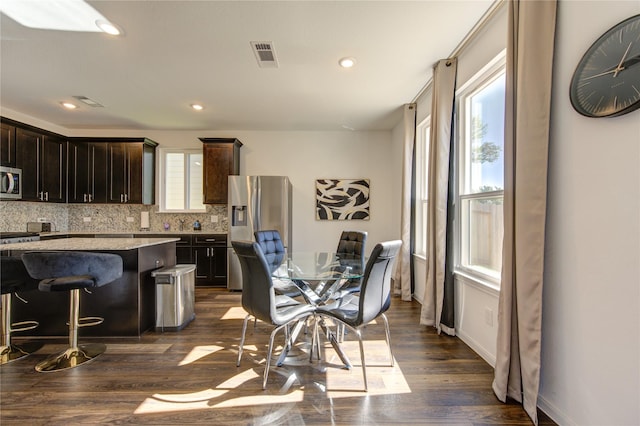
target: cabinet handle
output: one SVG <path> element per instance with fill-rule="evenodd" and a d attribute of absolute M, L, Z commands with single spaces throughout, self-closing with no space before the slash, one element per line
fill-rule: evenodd
<path fill-rule="evenodd" d="M 92 202 L 93 200 L 92 194 L 88 194 L 88 198 L 89 202 Z"/>
<path fill-rule="evenodd" d="M 45 192 L 45 201 L 48 201 L 49 200 L 49 196 L 48 192 Z"/>
<path fill-rule="evenodd" d="M 86 192 L 84 195 L 83 193 L 83 200 L 85 203 L 88 202 L 87 196 Z"/>
<path fill-rule="evenodd" d="M 124 201 L 125 203 L 128 202 L 128 194 L 124 194 Z"/>
<path fill-rule="evenodd" d="M 121 204 L 124 200 L 124 197 L 122 193 L 120 199 L 121 197 Z"/>
<path fill-rule="evenodd" d="M 208 238 L 210 239 L 206 239 L 205 241 L 210 242 L 214 242 L 216 241 L 215 238 Z"/>
<path fill-rule="evenodd" d="M 206 252 L 206 256 L 209 257 L 210 255 L 210 250 L 207 246 Z"/>
<path fill-rule="evenodd" d="M 38 195 L 39 200 L 43 201 L 44 199 L 44 192 L 40 191 L 42 192 L 39 192 L 39 197 Z"/>

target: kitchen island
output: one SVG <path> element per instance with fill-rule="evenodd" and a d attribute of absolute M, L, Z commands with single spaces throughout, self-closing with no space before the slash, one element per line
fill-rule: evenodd
<path fill-rule="evenodd" d="M 9 244 L 2 245 L 2 251 L 14 257 L 28 251 L 86 251 L 118 254 L 123 260 L 123 275 L 118 280 L 98 288 L 92 289 L 91 293 L 80 291 L 80 316 L 95 316 L 104 318 L 104 322 L 96 326 L 79 328 L 79 336 L 106 337 L 137 337 L 155 326 L 155 281 L 151 274 L 154 269 L 176 265 L 176 242 L 180 239 L 173 237 L 162 238 L 69 238 Z M 69 292 L 58 293 L 31 291 L 19 295 L 30 303 L 26 304 L 14 297 L 12 304 L 13 322 L 31 320 L 39 321 L 38 327 L 19 336 L 55 338 L 68 337 Z"/>

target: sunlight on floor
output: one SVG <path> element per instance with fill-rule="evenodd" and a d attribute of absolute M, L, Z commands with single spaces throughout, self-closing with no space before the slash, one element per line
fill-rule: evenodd
<path fill-rule="evenodd" d="M 314 363 L 313 368 L 325 374 L 325 383 L 315 380 L 303 385 L 296 373 L 298 367 L 294 355 L 289 366 L 289 357 L 282 368 L 272 367 L 266 391 L 256 389 L 255 395 L 246 395 L 246 387 L 250 381 L 261 382 L 263 367 L 253 366 L 229 378 L 212 389 L 180 394 L 155 394 L 142 402 L 133 414 L 148 414 L 235 407 L 296 403 L 305 400 L 305 386 L 309 389 L 313 389 L 316 396 L 319 389 L 325 395 L 328 401 L 339 398 L 367 398 L 371 396 L 411 393 L 411 390 L 399 366 L 390 366 L 388 350 L 385 340 L 368 340 L 364 341 L 369 389 L 365 394 L 358 345 L 357 341 L 346 341 L 341 344 L 352 361 L 353 367 L 349 370 L 341 368 L 341 363 L 334 350 L 328 344 L 322 348 L 322 361 Z M 212 356 L 222 348 L 218 346 L 200 346 L 194 348 L 185 358 L 180 365 L 196 362 L 208 355 Z M 245 346 L 245 356 L 258 359 L 255 346 Z M 280 375 L 288 380 L 279 388 L 274 383 L 275 379 L 274 375 Z M 300 355 L 305 361 L 299 365 L 309 366 L 307 352 L 299 349 Z"/>
<path fill-rule="evenodd" d="M 244 319 L 247 314 L 247 312 L 241 307 L 232 307 L 220 318 L 223 320 L 235 320 L 240 319 L 240 320 Z"/>
<path fill-rule="evenodd" d="M 186 355 L 184 359 L 178 364 L 180 366 L 190 364 L 206 356 L 214 353 L 225 348 L 218 346 L 213 345 L 211 346 L 197 346 L 192 349 L 190 353 Z"/>

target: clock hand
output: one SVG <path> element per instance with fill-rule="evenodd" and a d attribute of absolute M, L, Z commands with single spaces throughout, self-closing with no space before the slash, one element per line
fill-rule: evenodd
<path fill-rule="evenodd" d="M 630 42 L 618 65 L 615 70 L 613 77 L 615 78 L 620 71 L 624 69 L 624 67 L 622 66 L 631 47 L 632 43 L 633 42 Z"/>
<path fill-rule="evenodd" d="M 597 74 L 587 77 L 581 79 L 581 81 L 584 81 L 609 74 L 615 73 L 617 72 L 617 68 L 614 67 L 613 69 Z"/>

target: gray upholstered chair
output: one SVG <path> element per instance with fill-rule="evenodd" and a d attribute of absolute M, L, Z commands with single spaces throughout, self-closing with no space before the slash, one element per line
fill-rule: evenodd
<path fill-rule="evenodd" d="M 32 353 L 44 345 L 40 342 L 26 342 L 18 344 L 12 344 L 11 339 L 12 333 L 30 330 L 38 326 L 38 321 L 24 321 L 12 323 L 12 316 L 11 312 L 12 298 L 14 294 L 21 299 L 17 294 L 38 289 L 38 282 L 30 277 L 27 272 L 21 259 L 17 257 L 2 256 L 0 259 L 1 272 L 0 279 L 0 288 L 2 296 L 2 340 L 0 350 L 0 365 L 19 359 Z"/>
<path fill-rule="evenodd" d="M 256 241 L 261 248 L 270 270 L 272 272 L 279 267 L 283 260 L 286 253 L 280 234 L 277 230 L 261 230 L 253 232 Z M 280 279 L 273 279 L 274 289 L 277 294 L 285 295 L 291 297 L 296 297 L 301 295 L 299 288 L 293 283 L 289 281 Z M 281 301 L 276 303 L 280 305 Z"/>
<path fill-rule="evenodd" d="M 316 311 L 317 315 L 334 319 L 354 331 L 359 341 L 365 391 L 368 390 L 363 342 L 360 328 L 378 317 L 382 317 L 385 327 L 385 332 L 392 367 L 394 362 L 390 344 L 390 334 L 388 321 L 384 312 L 390 307 L 391 287 L 391 278 L 396 257 L 401 245 L 400 239 L 376 244 L 366 265 L 359 296 L 349 303 L 343 303 L 339 301 L 332 305 L 318 307 Z M 313 334 L 317 337 L 317 327 Z"/>
<path fill-rule="evenodd" d="M 30 276 L 40 281 L 38 287 L 40 291 L 47 292 L 70 291 L 69 328 L 69 347 L 62 353 L 53 355 L 36 365 L 36 370 L 42 372 L 56 371 L 74 367 L 94 359 L 106 350 L 106 346 L 100 343 L 78 344 L 78 328 L 88 326 L 98 325 L 103 322 L 103 318 L 93 317 L 79 318 L 80 289 L 88 290 L 108 284 L 122 276 L 123 270 L 122 258 L 116 254 L 65 251 L 61 252 L 30 252 L 22 255 L 22 259 Z"/>
<path fill-rule="evenodd" d="M 367 236 L 367 232 L 361 231 L 342 231 L 336 251 L 338 258 L 342 257 L 346 260 L 351 260 L 355 258 L 359 258 L 364 266 L 365 258 L 365 248 Z M 333 297 L 337 299 L 344 297 L 349 294 L 360 292 L 362 280 L 362 278 L 350 280 L 342 286 L 338 292 Z"/>
<path fill-rule="evenodd" d="M 248 313 L 244 319 L 241 339 L 238 352 L 237 366 L 240 366 L 248 320 L 252 316 L 275 327 L 270 336 L 262 387 L 266 388 L 273 347 L 274 338 L 278 331 L 297 321 L 305 319 L 314 312 L 314 307 L 306 304 L 297 303 L 285 306 L 276 306 L 276 297 L 271 276 L 270 268 L 258 243 L 245 241 L 232 241 L 232 246 L 239 259 L 242 272 L 243 287 L 242 292 L 242 306 Z M 290 344 L 287 337 L 286 347 Z"/>

